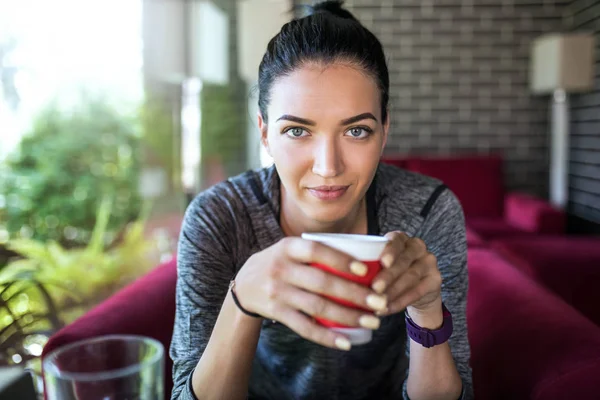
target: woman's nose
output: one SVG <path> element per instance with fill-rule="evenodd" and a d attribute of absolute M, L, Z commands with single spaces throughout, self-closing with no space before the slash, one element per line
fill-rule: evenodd
<path fill-rule="evenodd" d="M 314 159 L 312 172 L 325 178 L 329 178 L 337 176 L 343 172 L 344 166 L 343 160 L 340 147 L 336 140 L 333 138 L 323 138 L 317 145 L 314 151 Z"/>

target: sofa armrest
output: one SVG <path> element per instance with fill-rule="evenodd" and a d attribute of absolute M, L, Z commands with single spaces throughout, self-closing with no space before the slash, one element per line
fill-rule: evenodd
<path fill-rule="evenodd" d="M 103 302 L 72 323 L 66 326 L 53 335 L 44 347 L 42 357 L 59 347 L 77 341 L 104 335 L 117 334 L 141 335 L 153 338 L 161 342 L 167 352 L 170 342 L 174 323 L 175 307 L 175 291 L 177 274 L 176 265 L 176 260 L 174 259 L 157 267 L 144 276 L 138 279 Z M 170 361 L 166 355 L 166 367 L 170 368 Z"/>
<path fill-rule="evenodd" d="M 492 400 L 509 399 L 554 400 L 595 398 L 598 393 L 598 377 L 600 373 L 600 328 L 552 293 L 519 271 L 502 257 L 489 249 L 471 248 L 468 255 L 469 285 L 467 308 L 468 330 L 471 349 L 471 360 L 476 398 Z"/>
<path fill-rule="evenodd" d="M 175 308 L 175 292 L 177 275 L 176 260 L 174 259 L 157 267 L 144 276 L 138 279 L 109 298 L 72 323 L 66 326 L 53 335 L 43 349 L 42 358 L 54 350 L 64 345 L 86 339 L 105 335 L 116 334 L 140 335 L 153 338 L 161 342 L 165 348 L 165 377 L 164 381 L 165 399 L 169 398 L 172 385 L 171 373 L 172 363 L 167 354 L 171 339 L 174 322 Z"/>
<path fill-rule="evenodd" d="M 505 222 L 511 225 L 531 233 L 547 234 L 565 234 L 566 216 L 564 212 L 555 208 L 550 204 L 544 200 L 527 194 L 512 192 L 505 195 Z"/>

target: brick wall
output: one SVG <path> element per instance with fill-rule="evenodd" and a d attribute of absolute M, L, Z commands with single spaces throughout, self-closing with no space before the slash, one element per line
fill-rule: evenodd
<path fill-rule="evenodd" d="M 548 98 L 531 96 L 528 87 L 530 41 L 542 33 L 564 30 L 564 14 L 569 0 L 347 0 L 346 5 L 382 42 L 390 63 L 392 133 L 387 153 L 428 154 L 503 152 L 506 159 L 506 179 L 508 187 L 546 196 L 548 176 Z"/>
<path fill-rule="evenodd" d="M 572 30 L 581 31 L 595 32 L 596 42 L 596 77 L 595 88 L 592 92 L 571 96 L 571 128 L 570 175 L 569 206 L 570 212 L 579 217 L 593 222 L 600 223 L 600 0 L 575 0 L 568 8 L 567 20 Z"/>

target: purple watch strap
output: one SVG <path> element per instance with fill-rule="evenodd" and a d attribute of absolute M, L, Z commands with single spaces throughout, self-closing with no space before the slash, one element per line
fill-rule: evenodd
<path fill-rule="evenodd" d="M 443 319 L 442 326 L 436 330 L 431 330 L 418 326 L 410 317 L 407 312 L 405 314 L 406 326 L 408 335 L 412 340 L 428 348 L 444 343 L 450 338 L 453 330 L 452 317 L 446 306 L 442 303 Z"/>

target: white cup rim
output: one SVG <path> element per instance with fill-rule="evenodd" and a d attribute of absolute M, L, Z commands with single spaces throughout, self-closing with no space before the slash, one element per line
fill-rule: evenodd
<path fill-rule="evenodd" d="M 346 240 L 352 240 L 364 242 L 369 242 L 384 243 L 389 242 L 388 238 L 381 236 L 370 235 L 350 234 L 326 233 L 303 233 L 302 236 L 303 239 L 316 241 L 339 240 L 339 239 Z"/>
<path fill-rule="evenodd" d="M 390 240 L 386 237 L 370 235 L 342 234 L 320 233 L 305 233 L 301 235 L 303 239 L 322 243 L 329 246 L 346 253 L 359 260 L 373 261 L 378 260 L 387 244 Z"/>

